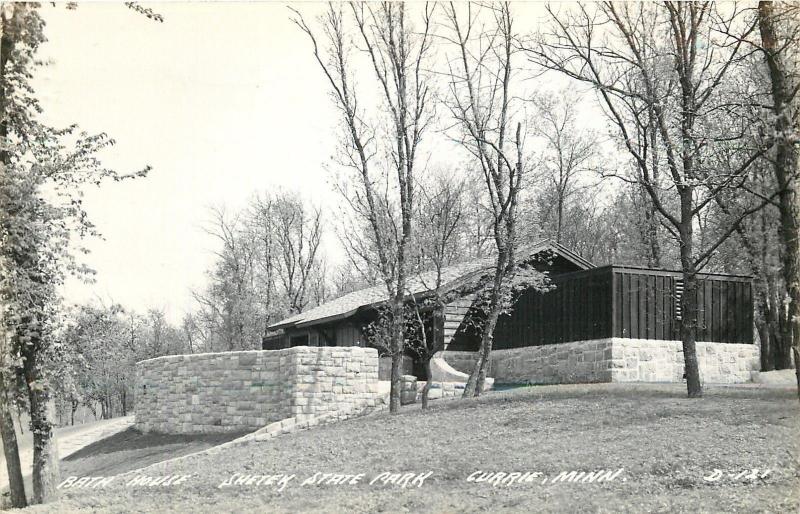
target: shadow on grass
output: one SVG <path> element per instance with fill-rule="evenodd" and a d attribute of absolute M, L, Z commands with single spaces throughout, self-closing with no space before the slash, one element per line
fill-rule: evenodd
<path fill-rule="evenodd" d="M 95 442 L 62 459 L 62 474 L 79 476 L 102 475 L 106 476 L 125 472 L 169 459 L 209 448 L 239 437 L 249 432 L 241 432 L 217 434 L 193 434 L 181 435 L 142 433 L 132 427 L 124 431 Z"/>
<path fill-rule="evenodd" d="M 185 445 L 215 446 L 244 435 L 249 432 L 241 432 L 217 434 L 196 434 L 178 435 L 168 434 L 142 433 L 132 427 L 91 444 L 72 454 L 62 460 L 67 461 L 72 461 L 103 454 L 107 454 L 133 450 L 152 449 L 162 446 L 166 446 L 178 444 Z"/>

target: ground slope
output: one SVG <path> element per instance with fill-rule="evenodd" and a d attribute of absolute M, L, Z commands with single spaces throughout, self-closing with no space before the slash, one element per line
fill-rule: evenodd
<path fill-rule="evenodd" d="M 165 464 L 148 469 L 147 475 L 192 475 L 181 484 L 167 487 L 125 486 L 121 477 L 104 489 L 64 489 L 62 500 L 54 505 L 30 508 L 34 512 L 100 511 L 175 512 L 500 512 L 797 512 L 800 499 L 800 411 L 795 390 L 748 387 L 708 387 L 705 399 L 688 400 L 683 386 L 593 385 L 532 387 L 488 395 L 477 401 L 436 401 L 429 412 L 410 407 L 398 415 L 381 414 L 351 420 Z M 539 472 L 535 481 L 498 487 L 466 480 L 474 471 Z M 296 474 L 282 491 L 269 484 L 218 487 L 235 473 L 247 475 Z M 599 483 L 552 482 L 561 472 L 602 470 L 623 470 L 614 481 Z M 383 472 L 432 473 L 419 488 L 370 481 Z M 359 484 L 302 485 L 303 480 L 318 473 L 365 475 Z M 734 475 L 757 468 L 764 479 Z M 71 464 L 72 472 L 81 472 L 79 459 Z"/>

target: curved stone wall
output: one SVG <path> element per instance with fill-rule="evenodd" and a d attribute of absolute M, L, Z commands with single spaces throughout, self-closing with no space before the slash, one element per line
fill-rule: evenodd
<path fill-rule="evenodd" d="M 136 427 L 143 432 L 180 433 L 208 433 L 254 430 L 276 421 L 296 416 L 301 422 L 303 417 L 338 411 L 360 405 L 367 405 L 379 397 L 377 350 L 357 347 L 294 347 L 281 350 L 253 351 L 166 356 L 137 363 L 136 404 Z"/>

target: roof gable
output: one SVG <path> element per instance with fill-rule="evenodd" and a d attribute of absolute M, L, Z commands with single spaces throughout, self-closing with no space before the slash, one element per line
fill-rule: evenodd
<path fill-rule="evenodd" d="M 349 293 L 301 313 L 282 320 L 270 326 L 270 330 L 291 327 L 302 327 L 350 317 L 363 307 L 373 306 L 385 302 L 388 295 L 386 285 L 378 285 Z M 521 246 L 517 252 L 522 262 L 534 261 L 539 256 L 548 252 L 575 268 L 567 271 L 576 271 L 595 267 L 592 263 L 556 243 L 545 240 L 531 245 Z M 493 270 L 495 265 L 495 258 L 493 256 L 448 266 L 442 269 L 441 283 L 443 288 L 450 289 L 456 284 L 476 276 L 481 276 Z M 436 271 L 427 271 L 409 278 L 407 287 L 410 295 L 416 295 L 432 291 L 436 285 Z"/>

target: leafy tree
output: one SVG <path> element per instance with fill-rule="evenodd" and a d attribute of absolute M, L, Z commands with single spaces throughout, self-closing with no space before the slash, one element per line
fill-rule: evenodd
<path fill-rule="evenodd" d="M 89 135 L 78 130 L 76 126 L 54 129 L 37 121 L 41 110 L 29 81 L 36 63 L 35 52 L 44 39 L 44 23 L 37 11 L 38 5 L 15 3 L 2 5 L 2 39 L 0 43 L 0 245 L 0 296 L 4 325 L 9 337 L 4 360 L 4 386 L 9 389 L 13 384 L 26 399 L 30 414 L 33 437 L 33 503 L 44 503 L 55 495 L 58 476 L 57 456 L 52 433 L 53 424 L 47 408 L 51 397 L 49 361 L 58 347 L 59 314 L 60 300 L 58 288 L 68 273 L 87 276 L 90 271 L 74 257 L 80 251 L 71 235 L 88 236 L 96 233 L 82 206 L 81 194 L 83 186 L 100 184 L 104 181 L 145 175 L 147 169 L 133 175 L 122 176 L 103 166 L 95 155 L 114 141 L 104 134 Z M 14 495 L 14 505 L 24 505 L 26 498 Z M 10 481 L 13 485 L 18 478 L 10 475 Z M 4 439 L 4 445 L 14 443 Z"/>
<path fill-rule="evenodd" d="M 55 391 L 56 399 L 69 408 L 72 416 L 79 405 L 84 405 L 97 414 L 98 406 L 101 419 L 109 419 L 117 415 L 126 415 L 133 404 L 136 362 L 161 356 L 188 353 L 188 341 L 183 332 L 168 322 L 162 309 L 151 309 L 143 316 L 115 304 L 109 307 L 84 305 L 74 308 L 69 314 L 60 338 L 58 362 L 53 365 L 54 369 L 62 368 Z"/>

